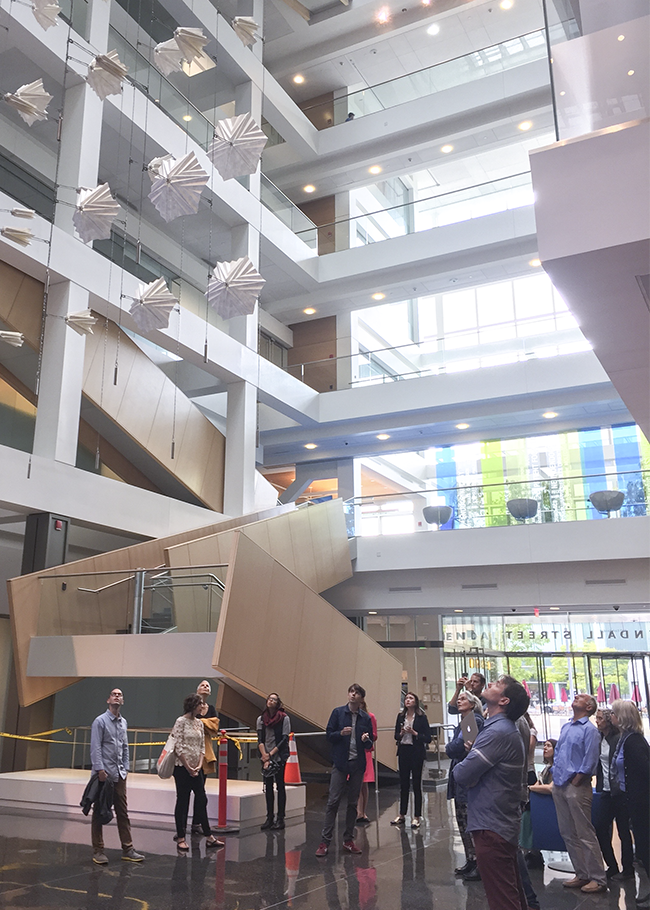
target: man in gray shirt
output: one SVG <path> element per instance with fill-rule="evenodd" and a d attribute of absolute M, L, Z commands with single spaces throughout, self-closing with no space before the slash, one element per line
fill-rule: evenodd
<path fill-rule="evenodd" d="M 127 736 L 127 723 L 119 711 L 124 701 L 122 690 L 116 687 L 111 692 L 107 701 L 108 709 L 94 720 L 91 729 L 91 743 L 90 752 L 93 772 L 97 772 L 100 782 L 113 781 L 113 803 L 122 849 L 122 859 L 131 862 L 143 862 L 144 856 L 136 852 L 133 847 L 130 824 L 127 811 L 126 780 L 129 769 L 129 754 Z M 108 858 L 104 852 L 103 829 L 97 813 L 93 810 L 92 827 L 93 862 L 100 865 L 108 864 Z"/>
<path fill-rule="evenodd" d="M 454 778 L 458 784 L 468 789 L 468 831 L 472 833 L 478 865 L 490 910 L 527 910 L 528 905 L 520 877 L 517 859 L 522 799 L 522 782 L 527 760 L 527 753 L 515 722 L 528 708 L 529 698 L 523 687 L 511 677 L 505 676 L 489 685 L 484 694 L 487 708 L 488 718 L 473 745 L 466 758 L 453 769 Z"/>

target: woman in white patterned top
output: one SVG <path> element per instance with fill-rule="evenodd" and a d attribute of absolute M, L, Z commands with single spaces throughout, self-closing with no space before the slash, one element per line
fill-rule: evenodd
<path fill-rule="evenodd" d="M 205 736 L 204 727 L 200 719 L 205 709 L 201 695 L 193 694 L 185 698 L 183 708 L 185 713 L 176 720 L 172 732 L 174 739 L 175 763 L 174 774 L 177 796 L 175 810 L 176 835 L 175 839 L 179 851 L 186 852 L 190 850 L 185 837 L 189 806 L 190 794 L 194 792 L 194 802 L 195 816 L 200 822 L 204 834 L 207 838 L 206 847 L 219 847 L 224 845 L 212 835 L 207 813 L 207 798 L 205 790 L 205 775 L 202 768 L 205 749 Z"/>

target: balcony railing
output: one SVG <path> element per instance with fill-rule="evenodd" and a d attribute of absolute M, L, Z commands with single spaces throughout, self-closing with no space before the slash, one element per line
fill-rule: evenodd
<path fill-rule="evenodd" d="M 520 524 L 508 509 L 508 503 L 514 500 L 533 500 L 536 504 L 536 514 L 524 520 L 526 524 L 598 519 L 608 516 L 597 511 L 588 496 L 598 491 L 610 489 L 623 491 L 625 498 L 619 511 L 609 513 L 611 518 L 626 518 L 646 515 L 650 490 L 650 471 L 640 470 L 614 471 L 610 473 L 531 478 L 524 481 L 508 481 L 501 483 L 481 483 L 453 486 L 433 485 L 418 491 L 353 498 L 344 503 L 349 537 L 407 534 L 432 530 L 422 511 L 428 506 L 449 506 L 452 512 L 441 527 L 445 530 L 497 527 Z"/>
<path fill-rule="evenodd" d="M 218 624 L 227 569 L 224 565 L 103 571 L 98 573 L 49 575 L 41 577 L 41 592 L 37 636 L 66 635 L 162 634 L 181 632 L 215 632 Z"/>
<path fill-rule="evenodd" d="M 498 179 L 447 192 L 443 192 L 421 199 L 357 215 L 318 226 L 318 233 L 321 240 L 321 254 L 369 244 L 493 214 L 532 205 L 534 201 L 530 172 L 522 172 Z"/>
<path fill-rule="evenodd" d="M 379 112 L 451 88 L 473 82 L 547 57 L 545 31 L 540 29 L 494 45 L 463 55 L 375 85 L 339 96 L 332 101 L 324 102 L 302 108 L 320 128 L 344 123 L 351 113 L 356 118 Z"/>

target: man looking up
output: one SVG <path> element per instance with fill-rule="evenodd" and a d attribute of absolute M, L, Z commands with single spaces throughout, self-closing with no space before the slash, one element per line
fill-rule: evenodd
<path fill-rule="evenodd" d="M 484 694 L 488 717 L 474 744 L 466 743 L 470 754 L 452 770 L 456 783 L 468 790 L 468 817 L 467 830 L 471 832 L 478 866 L 490 910 L 527 910 L 527 903 L 520 876 L 517 856 L 521 814 L 522 782 L 527 760 L 526 748 L 515 722 L 529 707 L 529 698 L 522 685 L 511 677 L 505 676 L 489 684 Z"/>
<path fill-rule="evenodd" d="M 326 735 L 332 747 L 333 768 L 331 773 L 329 793 L 322 833 L 322 840 L 316 852 L 316 856 L 322 857 L 327 855 L 332 837 L 339 805 L 347 786 L 347 804 L 343 848 L 346 853 L 358 854 L 362 852 L 354 843 L 354 834 L 359 794 L 366 766 L 365 751 L 371 749 L 374 738 L 370 716 L 359 707 L 367 694 L 363 687 L 355 683 L 348 688 L 348 704 L 334 709 L 327 724 Z"/>
<path fill-rule="evenodd" d="M 603 858 L 591 818 L 592 792 L 591 780 L 596 771 L 599 761 L 601 737 L 595 725 L 590 722 L 590 717 L 597 711 L 597 700 L 592 696 L 584 693 L 576 695 L 572 703 L 573 719 L 563 725 L 556 747 L 553 768 L 553 787 L 552 794 L 556 810 L 559 830 L 565 842 L 575 873 L 575 878 L 562 882 L 565 888 L 579 888 L 586 893 L 599 893 L 607 890 L 607 881 Z"/>
<path fill-rule="evenodd" d="M 113 802 L 122 849 L 122 859 L 131 862 L 143 862 L 144 856 L 136 852 L 133 847 L 130 825 L 127 811 L 126 780 L 129 769 L 129 753 L 127 737 L 127 723 L 120 713 L 120 709 L 124 702 L 123 692 L 117 687 L 112 689 L 107 701 L 108 709 L 94 720 L 91 729 L 91 739 L 90 752 L 93 772 L 97 772 L 101 783 L 109 779 L 113 782 Z M 96 812 L 93 810 L 91 830 L 94 863 L 102 865 L 108 863 L 108 859 L 104 852 L 103 829 Z"/>
<path fill-rule="evenodd" d="M 448 712 L 451 716 L 459 714 L 457 706 L 457 698 L 464 689 L 480 699 L 482 704 L 485 705 L 485 699 L 483 694 L 486 683 L 486 679 L 481 673 L 475 672 L 469 678 L 462 676 L 458 679 L 455 691 L 448 704 Z"/>

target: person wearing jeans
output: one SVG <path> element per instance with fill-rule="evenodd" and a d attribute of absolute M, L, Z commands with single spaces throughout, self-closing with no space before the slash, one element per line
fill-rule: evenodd
<path fill-rule="evenodd" d="M 374 738 L 370 716 L 359 707 L 366 696 L 365 688 L 355 683 L 348 689 L 348 704 L 334 709 L 327 724 L 326 736 L 331 745 L 333 766 L 321 842 L 315 856 L 322 857 L 327 855 L 332 838 L 339 804 L 347 789 L 347 804 L 343 848 L 345 852 L 352 854 L 362 853 L 353 840 L 357 813 L 356 808 L 366 766 L 365 751 L 372 749 Z"/>

